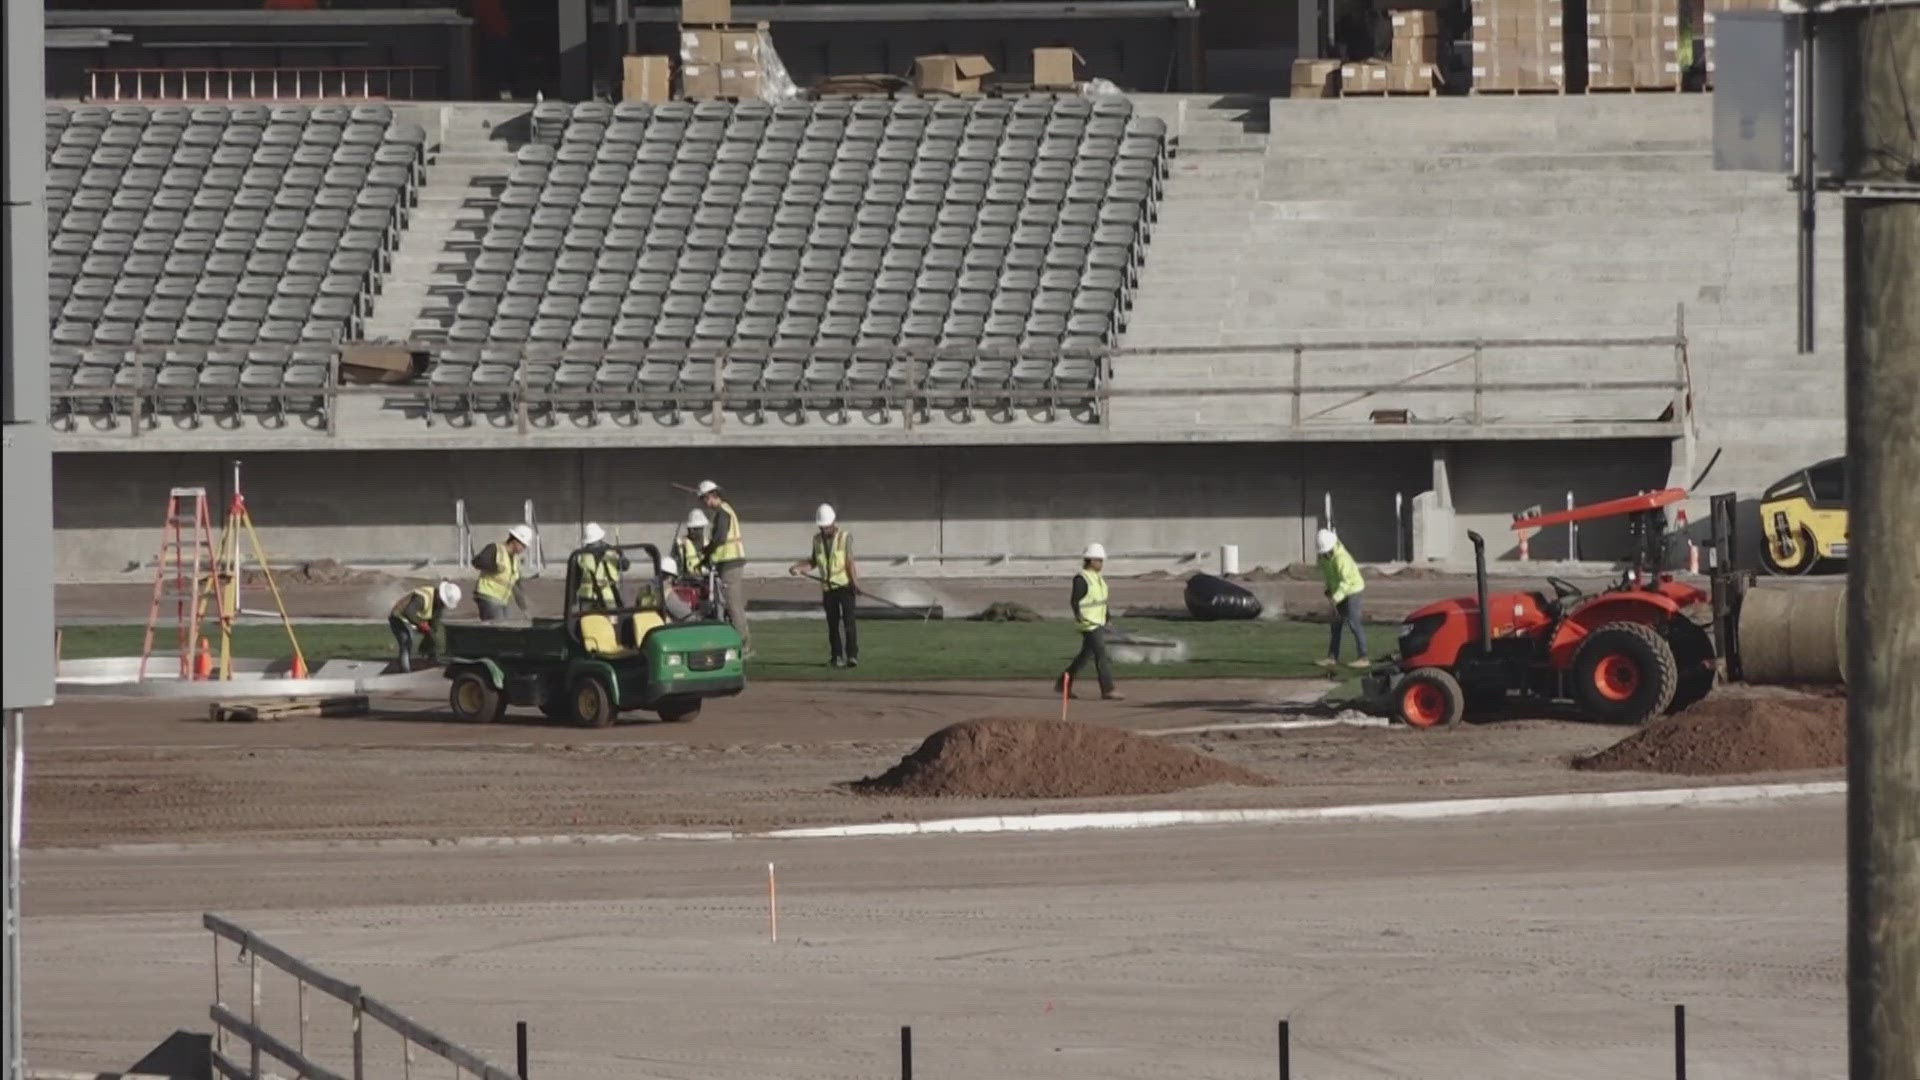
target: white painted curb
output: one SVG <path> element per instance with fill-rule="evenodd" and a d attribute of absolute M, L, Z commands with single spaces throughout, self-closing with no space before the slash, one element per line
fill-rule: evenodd
<path fill-rule="evenodd" d="M 1517 812 L 1704 807 L 1845 794 L 1845 781 L 1814 782 L 1495 797 L 1317 807 L 1138 811 L 1011 815 L 782 829 L 763 832 L 698 831 L 692 832 L 612 833 L 338 840 L 248 841 L 189 843 L 137 843 L 85 847 L 28 849 L 27 856 L 113 855 L 166 856 L 171 855 L 373 851 L 623 845 L 654 841 L 772 840 L 1113 830 L 1214 825 L 1266 825 L 1321 822 L 1448 819 Z"/>

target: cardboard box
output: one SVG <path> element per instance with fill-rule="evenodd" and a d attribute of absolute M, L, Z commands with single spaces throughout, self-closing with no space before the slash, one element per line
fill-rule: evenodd
<path fill-rule="evenodd" d="M 1388 65 L 1376 62 L 1352 62 L 1341 65 L 1340 73 L 1342 93 L 1383 93 L 1388 87 Z"/>
<path fill-rule="evenodd" d="M 1390 17 L 1393 36 L 1396 40 L 1403 37 L 1417 38 L 1437 36 L 1441 31 L 1438 12 L 1430 10 L 1396 10 L 1392 11 Z"/>
<path fill-rule="evenodd" d="M 358 384 L 386 384 L 407 382 L 425 372 L 429 357 L 425 352 L 417 353 L 400 345 L 346 344 L 341 347 L 339 374 L 343 382 Z"/>
<path fill-rule="evenodd" d="M 995 70 L 985 57 L 977 54 L 932 54 L 916 58 L 914 83 L 917 89 L 951 93 L 978 93 L 983 77 Z"/>
<path fill-rule="evenodd" d="M 1337 96 L 1341 86 L 1340 77 L 1342 66 L 1336 59 L 1295 59 L 1292 67 L 1291 96 L 1297 98 L 1324 98 Z"/>
<path fill-rule="evenodd" d="M 683 63 L 720 64 L 749 62 L 757 59 L 761 32 L 765 29 L 766 23 L 758 26 L 730 28 L 683 28 L 681 35 L 681 59 Z"/>
<path fill-rule="evenodd" d="M 663 102 L 671 99 L 671 58 L 663 55 L 631 55 L 623 58 L 623 78 L 622 101 Z"/>
<path fill-rule="evenodd" d="M 713 98 L 722 96 L 721 89 L 720 65 L 709 63 L 691 63 L 682 65 L 682 96 L 692 98 Z"/>
<path fill-rule="evenodd" d="M 1395 64 L 1388 65 L 1386 79 L 1388 91 L 1400 93 L 1418 93 L 1431 91 L 1437 86 L 1437 66 L 1431 63 Z"/>
<path fill-rule="evenodd" d="M 1440 56 L 1440 40 L 1437 36 L 1411 37 L 1396 36 L 1391 41 L 1391 62 L 1396 65 L 1402 65 L 1439 62 Z"/>
<path fill-rule="evenodd" d="M 732 19 L 731 0 L 682 0 L 681 9 L 681 23 L 687 25 L 714 25 L 730 23 Z"/>
<path fill-rule="evenodd" d="M 1033 86 L 1037 88 L 1072 88 L 1079 85 L 1078 66 L 1085 60 L 1075 49 L 1068 47 L 1046 47 L 1033 49 Z"/>
<path fill-rule="evenodd" d="M 764 86 L 764 72 L 756 65 L 744 65 L 728 64 L 720 66 L 718 96 L 728 98 L 757 98 L 762 95 Z"/>

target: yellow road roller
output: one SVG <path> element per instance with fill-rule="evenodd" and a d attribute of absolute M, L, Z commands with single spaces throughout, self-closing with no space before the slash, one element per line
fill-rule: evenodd
<path fill-rule="evenodd" d="M 1808 573 L 1823 563 L 1844 565 L 1848 552 L 1848 523 L 1845 458 L 1833 458 L 1792 473 L 1767 489 L 1760 500 L 1760 517 L 1762 528 L 1761 561 L 1766 570 L 1775 575 L 1796 575 Z"/>

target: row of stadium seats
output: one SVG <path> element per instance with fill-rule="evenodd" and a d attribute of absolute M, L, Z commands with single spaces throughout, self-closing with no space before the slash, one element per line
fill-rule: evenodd
<path fill-rule="evenodd" d="M 426 132 L 417 125 L 394 123 L 388 106 L 49 107 L 47 117 L 51 321 L 53 341 L 63 347 L 333 342 L 358 337 L 423 179 Z"/>

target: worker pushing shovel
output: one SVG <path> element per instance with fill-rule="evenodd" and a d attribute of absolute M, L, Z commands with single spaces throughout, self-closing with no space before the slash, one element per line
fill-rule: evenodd
<path fill-rule="evenodd" d="M 850 534 L 837 524 L 837 514 L 831 505 L 823 503 L 817 509 L 815 517 L 816 531 L 808 559 L 793 564 L 789 569 L 790 575 L 803 576 L 822 584 L 822 600 L 826 618 L 831 667 L 858 667 L 859 649 L 855 597 L 860 594 L 857 566 L 852 554 Z"/>
<path fill-rule="evenodd" d="M 1356 650 L 1356 658 L 1347 666 L 1363 669 L 1371 667 L 1362 619 L 1361 597 L 1365 584 L 1356 562 L 1331 528 L 1321 528 L 1316 534 L 1317 563 L 1323 577 L 1325 595 L 1333 606 L 1328 655 L 1318 664 L 1329 669 L 1338 667 L 1343 630 L 1350 631 Z"/>

